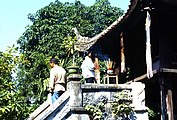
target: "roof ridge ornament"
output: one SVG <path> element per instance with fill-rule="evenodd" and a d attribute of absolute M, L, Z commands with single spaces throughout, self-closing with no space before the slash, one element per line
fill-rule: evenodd
<path fill-rule="evenodd" d="M 85 51 L 89 49 L 97 40 L 95 39 L 83 36 L 80 35 L 78 29 L 75 27 L 71 29 L 72 32 L 73 30 L 76 36 L 76 40 L 77 40 L 74 46 L 74 49 L 80 51 Z"/>

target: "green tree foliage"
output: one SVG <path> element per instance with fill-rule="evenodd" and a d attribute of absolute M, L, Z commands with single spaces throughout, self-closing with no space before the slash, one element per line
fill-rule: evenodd
<path fill-rule="evenodd" d="M 55 2 L 52 2 L 47 6 L 39 10 L 34 14 L 29 14 L 28 18 L 32 23 L 31 25 L 27 26 L 25 31 L 18 41 L 21 57 L 21 61 L 18 66 L 18 71 L 17 75 L 18 79 L 18 87 L 20 91 L 22 91 L 23 95 L 25 99 L 26 103 L 34 109 L 39 105 L 46 100 L 46 89 L 43 89 L 46 85 L 47 78 L 49 78 L 49 70 L 48 61 L 51 56 L 55 56 L 59 57 L 61 61 L 69 58 L 68 57 L 65 47 L 62 47 L 64 43 L 68 34 L 74 37 L 74 35 L 71 31 L 72 27 L 77 27 L 81 35 L 84 36 L 91 37 L 99 33 L 104 29 L 114 22 L 117 18 L 123 14 L 123 10 L 119 8 L 111 6 L 108 0 L 97 0 L 93 6 L 87 6 L 83 5 L 80 1 L 75 1 L 75 3 L 62 3 L 56 0 Z M 67 66 L 67 62 L 63 63 L 65 69 Z"/>
<path fill-rule="evenodd" d="M 20 91 L 18 89 L 18 83 L 15 78 L 15 74 L 17 65 L 19 60 L 19 55 L 18 57 L 17 50 L 13 47 L 6 50 L 8 51 L 5 52 L 1 52 L 0 55 L 0 119 L 3 120 L 11 120 L 24 119 L 25 113 L 27 113 L 26 110 L 29 111 L 27 106 L 25 105 L 27 104 L 23 104 L 24 102 L 24 98 Z"/>

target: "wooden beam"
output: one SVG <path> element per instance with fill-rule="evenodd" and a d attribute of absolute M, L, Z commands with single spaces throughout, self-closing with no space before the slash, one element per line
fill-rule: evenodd
<path fill-rule="evenodd" d="M 129 84 L 133 82 L 139 82 L 137 81 L 147 80 L 148 78 L 147 79 L 147 74 L 145 74 L 132 80 L 127 82 L 126 84 Z M 157 69 L 153 70 L 153 75 L 157 74 L 159 72 L 156 70 Z"/>
<path fill-rule="evenodd" d="M 177 69 L 164 68 L 160 68 L 160 70 L 155 69 L 154 71 L 153 69 L 153 75 L 157 74 L 158 73 L 177 73 Z M 142 75 L 130 81 L 126 82 L 126 84 L 130 84 L 132 82 L 136 82 L 144 80 L 145 80 L 149 79 L 147 78 L 147 74 L 143 74 L 145 75 Z"/>
<path fill-rule="evenodd" d="M 165 68 L 160 68 L 160 72 L 169 73 L 177 73 L 177 69 L 173 69 Z"/>

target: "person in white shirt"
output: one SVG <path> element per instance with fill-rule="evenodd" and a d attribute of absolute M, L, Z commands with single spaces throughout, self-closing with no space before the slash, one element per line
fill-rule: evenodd
<path fill-rule="evenodd" d="M 52 103 L 53 103 L 64 93 L 65 89 L 65 84 L 66 74 L 66 70 L 60 66 L 58 64 L 58 59 L 54 58 L 51 58 L 50 61 L 50 68 L 51 66 L 50 75 L 49 88 L 49 92 L 52 93 Z"/>
<path fill-rule="evenodd" d="M 93 56 L 91 51 L 88 51 L 87 55 L 82 63 L 81 67 L 82 71 L 82 74 L 87 84 L 88 83 L 94 83 L 95 82 L 96 83 L 94 70 L 95 68 L 95 66 L 92 60 L 92 58 Z"/>

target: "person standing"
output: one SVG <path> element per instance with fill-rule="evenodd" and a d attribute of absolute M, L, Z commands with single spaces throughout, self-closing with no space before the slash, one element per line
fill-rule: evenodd
<path fill-rule="evenodd" d="M 53 103 L 64 93 L 65 89 L 66 72 L 66 70 L 60 66 L 58 64 L 58 59 L 54 58 L 51 58 L 50 61 L 50 68 L 51 66 L 50 75 L 49 88 L 49 92 L 52 94 L 51 99 L 52 99 L 52 103 Z"/>
<path fill-rule="evenodd" d="M 86 56 L 83 62 L 82 63 L 81 67 L 82 71 L 82 74 L 87 84 L 88 83 L 94 83 L 95 82 L 96 83 L 94 70 L 95 68 L 93 61 L 92 62 L 93 55 L 91 51 L 88 51 L 86 54 Z"/>

